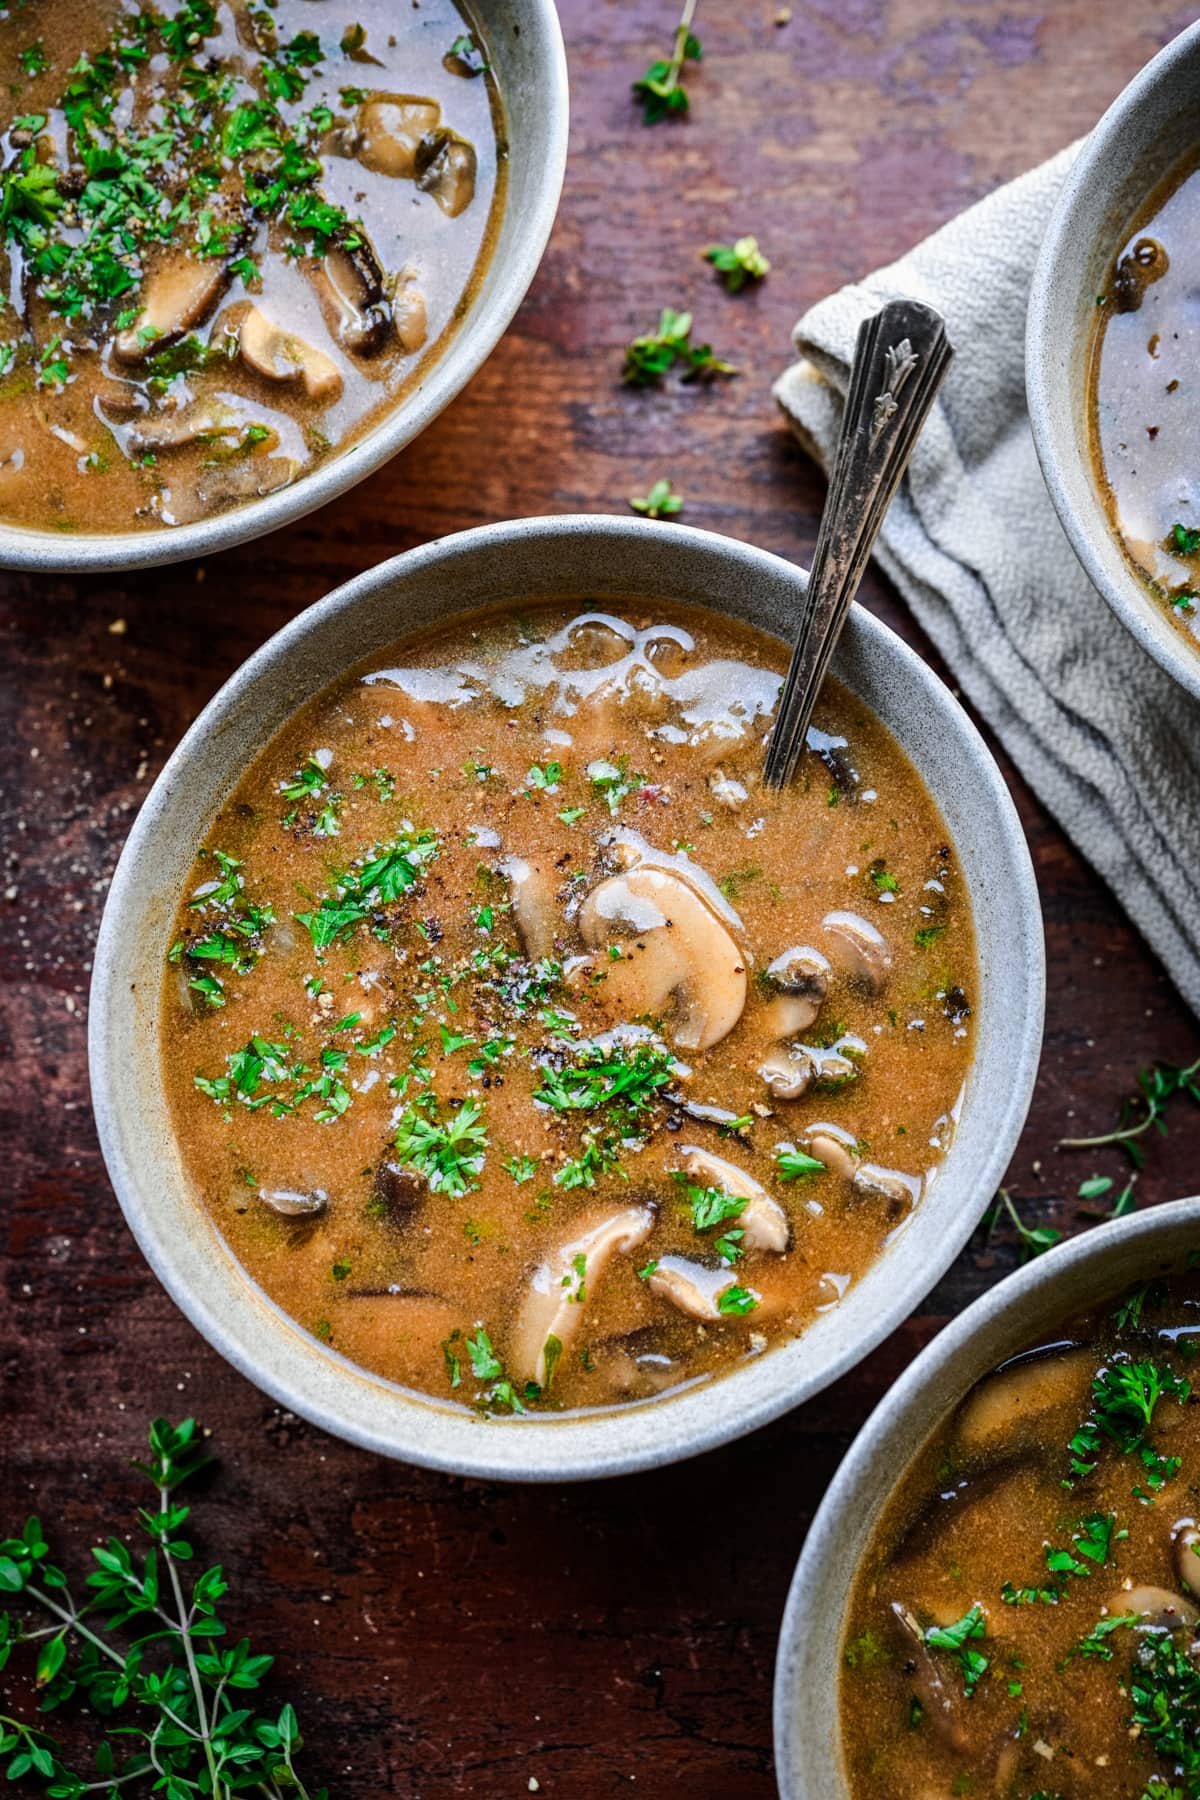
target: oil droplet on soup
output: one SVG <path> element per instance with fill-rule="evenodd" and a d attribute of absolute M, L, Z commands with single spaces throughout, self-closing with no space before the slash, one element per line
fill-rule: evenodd
<path fill-rule="evenodd" d="M 977 1387 L 906 1472 L 869 1543 L 854 1589 L 843 1642 L 840 1708 L 845 1764 L 853 1800 L 945 1800 L 960 1794 L 1022 1800 L 1186 1800 L 1200 1792 L 1200 1528 L 1200 1419 L 1193 1392 L 1200 1337 L 1200 1277 L 1191 1271 L 1144 1282 L 1006 1363 Z"/>
<path fill-rule="evenodd" d="M 384 654 L 313 701 L 261 755 L 212 827 L 179 910 L 164 984 L 162 1059 L 174 1122 L 196 1190 L 247 1270 L 302 1326 L 384 1377 L 499 1414 L 639 1401 L 759 1354 L 838 1303 L 913 1211 L 949 1144 L 970 1060 L 974 949 L 964 885 L 946 829 L 917 775 L 875 717 L 834 682 L 824 691 L 801 776 L 782 794 L 763 788 L 760 766 L 787 655 L 779 642 L 706 612 L 629 606 L 619 616 L 564 606 L 471 617 Z"/>
<path fill-rule="evenodd" d="M 12 12 L 0 42 L 2 194 L 0 241 L 5 317 L 0 326 L 0 517 L 26 527 L 95 533 L 186 524 L 285 488 L 380 422 L 424 375 L 467 315 L 490 253 L 504 197 L 505 153 L 501 108 L 482 38 L 450 0 L 400 6 L 281 0 L 269 9 L 240 0 L 186 0 L 138 14 L 112 0 L 64 4 Z"/>
<path fill-rule="evenodd" d="M 1089 405 L 1092 457 L 1097 480 L 1115 531 L 1133 565 L 1181 631 L 1194 643 L 1200 633 L 1200 411 L 1195 402 L 1194 371 L 1200 352 L 1200 170 L 1193 159 L 1152 193 L 1129 230 L 1098 299 L 1091 363 Z"/>

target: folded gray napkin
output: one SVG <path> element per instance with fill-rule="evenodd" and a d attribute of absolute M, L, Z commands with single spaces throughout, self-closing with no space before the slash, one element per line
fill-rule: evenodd
<path fill-rule="evenodd" d="M 1195 1012 L 1200 1010 L 1200 708 L 1137 645 L 1089 583 L 1066 539 L 1040 475 L 1024 402 L 1024 322 L 1032 258 L 1074 151 L 1073 147 L 988 197 L 894 263 L 819 303 L 801 318 L 793 336 L 801 359 L 781 376 L 774 393 L 806 448 L 827 467 L 836 441 L 849 365 L 859 324 L 885 301 L 903 294 L 931 303 L 945 316 L 956 357 L 885 523 L 876 554 L 955 676 L 1038 796 L 1121 901 Z"/>

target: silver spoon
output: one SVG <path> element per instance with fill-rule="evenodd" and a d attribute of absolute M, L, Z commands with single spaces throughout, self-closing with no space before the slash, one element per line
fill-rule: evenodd
<path fill-rule="evenodd" d="M 803 616 L 767 751 L 764 776 L 768 786 L 784 786 L 792 779 L 804 748 L 812 712 L 852 600 L 889 505 L 953 354 L 940 313 L 919 301 L 904 299 L 890 302 L 860 326 L 840 435 L 810 571 Z"/>

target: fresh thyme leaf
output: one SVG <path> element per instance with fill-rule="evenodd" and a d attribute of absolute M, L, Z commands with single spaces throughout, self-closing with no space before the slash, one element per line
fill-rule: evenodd
<path fill-rule="evenodd" d="M 682 118 L 689 110 L 689 97 L 681 80 L 684 62 L 702 60 L 702 45 L 691 29 L 697 0 L 685 0 L 682 15 L 675 31 L 670 58 L 652 62 L 643 76 L 631 85 L 636 102 L 643 107 L 643 123 L 651 126 L 671 117 Z"/>
<path fill-rule="evenodd" d="M 1007 1189 L 1001 1188 L 998 1192 L 994 1205 L 985 1227 L 986 1238 L 990 1240 L 1002 1216 L 1006 1213 L 1020 1240 L 1022 1261 L 1049 1251 L 1062 1241 L 1063 1233 L 1056 1228 L 1047 1225 L 1029 1226 L 1021 1219 Z"/>
<path fill-rule="evenodd" d="M 647 495 L 640 497 L 630 497 L 629 504 L 634 511 L 653 520 L 679 515 L 684 503 L 682 497 L 675 493 L 669 480 L 660 478 L 653 483 Z"/>
<path fill-rule="evenodd" d="M 727 291 L 737 294 L 749 281 L 762 280 L 770 270 L 770 262 L 762 252 L 755 236 L 743 236 L 730 245 L 711 245 L 702 253 L 723 278 Z"/>
<path fill-rule="evenodd" d="M 1060 1141 L 1064 1148 L 1092 1148 L 1113 1144 L 1124 1148 L 1138 1169 L 1144 1165 L 1144 1151 L 1137 1141 L 1151 1126 L 1162 1135 L 1168 1135 L 1164 1115 L 1172 1102 L 1185 1095 L 1200 1104 L 1200 1057 L 1189 1065 L 1181 1067 L 1159 1060 L 1138 1072 L 1136 1078 L 1138 1093 L 1124 1102 L 1117 1127 L 1110 1132 L 1091 1137 L 1067 1138 Z"/>
<path fill-rule="evenodd" d="M 735 375 L 740 371 L 733 365 L 716 356 L 709 344 L 694 344 L 691 339 L 692 314 L 667 307 L 661 310 L 658 328 L 633 339 L 626 348 L 622 380 L 630 385 L 643 387 L 658 384 L 663 376 L 678 363 L 683 364 L 683 381 Z"/>
<path fill-rule="evenodd" d="M 93 1750 L 94 1773 L 76 1773 L 55 1737 L 12 1716 L 0 1717 L 0 1748 L 9 1781 L 38 1776 L 47 1795 L 76 1800 L 88 1792 L 164 1791 L 174 1800 L 203 1795 L 229 1800 L 236 1794 L 309 1795 L 294 1762 L 303 1742 L 293 1706 L 264 1712 L 257 1694 L 274 1663 L 273 1656 L 254 1654 L 246 1638 L 234 1642 L 217 1610 L 228 1589 L 221 1567 L 192 1574 L 194 1551 L 184 1533 L 191 1511 L 176 1495 L 211 1459 L 193 1418 L 174 1426 L 157 1418 L 149 1428 L 149 1458 L 132 1464 L 156 1490 L 156 1505 L 138 1510 L 137 1522 L 150 1544 L 143 1555 L 115 1535 L 91 1552 L 94 1566 L 85 1579 L 87 1600 L 77 1600 L 65 1573 L 49 1560 L 49 1548 L 36 1517 L 0 1546 L 0 1588 L 48 1616 L 49 1626 L 31 1631 L 11 1614 L 0 1614 L 0 1667 L 25 1643 L 40 1642 L 34 1674 L 46 1712 L 74 1698 L 85 1700 L 84 1718 L 98 1721 L 102 1733 Z M 309 1800 L 329 1800 L 323 1788 Z"/>

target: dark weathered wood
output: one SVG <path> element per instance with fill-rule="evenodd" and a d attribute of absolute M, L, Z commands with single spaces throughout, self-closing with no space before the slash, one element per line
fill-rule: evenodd
<path fill-rule="evenodd" d="M 574 95 L 572 152 L 561 218 L 541 274 L 511 333 L 470 388 L 425 437 L 335 508 L 214 562 L 124 578 L 1 580 L 6 675 L 2 691 L 3 998 L 4 1294 L 0 1331 L 3 1526 L 36 1507 L 76 1552 L 126 1518 L 130 1487 L 121 1470 L 153 1413 L 194 1411 L 215 1429 L 224 1466 L 197 1510 L 200 1537 L 235 1579 L 234 1621 L 271 1649 L 308 1730 L 307 1766 L 338 1795 L 491 1796 L 619 1793 L 766 1796 L 772 1792 L 769 1701 L 776 1623 L 807 1522 L 854 1428 L 939 1322 L 1015 1264 L 1010 1236 L 967 1252 L 930 1302 L 867 1366 L 776 1427 L 688 1467 L 559 1493 L 463 1483 L 383 1463 L 284 1417 L 208 1349 L 166 1299 L 130 1240 L 101 1167 L 88 1111 L 84 1041 L 89 953 L 108 877 L 132 815 L 169 748 L 222 679 L 289 615 L 370 563 L 439 533 L 499 517 L 579 509 L 615 510 L 663 474 L 687 497 L 687 519 L 804 560 L 811 549 L 822 484 L 777 421 L 768 392 L 800 309 L 900 251 L 965 205 L 1078 134 L 1192 9 L 1112 0 L 794 0 L 790 23 L 776 26 L 777 0 L 699 7 L 706 62 L 691 75 L 692 120 L 647 132 L 636 123 L 626 85 L 670 39 L 667 0 L 564 0 Z M 1059 832 L 1014 780 L 1046 901 L 1051 996 L 1042 1077 L 1009 1181 L 1030 1214 L 1073 1229 L 1080 1177 L 1121 1168 L 1119 1156 L 1067 1157 L 1054 1148 L 1065 1129 L 1107 1123 L 1140 1062 L 1195 1053 L 1196 1029 L 1141 941 Z M 667 302 L 693 307 L 699 331 L 745 370 L 717 389 L 634 395 L 617 383 L 621 345 Z M 698 257 L 705 243 L 757 232 L 775 265 L 762 289 L 727 299 Z M 1158 1202 L 1195 1187 L 1196 1119 L 1186 1117 L 1152 1155 L 1138 1194 Z M 864 597 L 912 642 L 922 642 L 885 583 L 869 574 Z"/>

